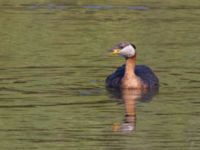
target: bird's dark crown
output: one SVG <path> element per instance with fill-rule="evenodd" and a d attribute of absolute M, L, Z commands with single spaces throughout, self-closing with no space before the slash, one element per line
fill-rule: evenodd
<path fill-rule="evenodd" d="M 121 42 L 114 47 L 111 49 L 116 49 L 117 48 L 122 49 L 127 46 L 130 45 L 132 45 L 135 50 L 136 48 L 137 47 L 133 44 L 129 42 Z"/>

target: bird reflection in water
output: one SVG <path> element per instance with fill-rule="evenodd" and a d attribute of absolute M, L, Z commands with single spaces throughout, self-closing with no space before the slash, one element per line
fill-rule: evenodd
<path fill-rule="evenodd" d="M 111 96 L 121 101 L 122 100 L 124 104 L 125 110 L 124 120 L 123 123 L 114 123 L 112 127 L 112 131 L 115 132 L 117 132 L 130 133 L 136 130 L 136 105 L 137 101 L 144 102 L 149 102 L 158 92 L 158 88 L 152 89 L 143 89 L 145 90 L 137 89 L 109 89 L 109 88 L 107 89 L 110 95 Z"/>

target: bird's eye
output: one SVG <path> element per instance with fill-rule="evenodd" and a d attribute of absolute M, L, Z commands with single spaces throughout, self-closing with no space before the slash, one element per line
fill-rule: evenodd
<path fill-rule="evenodd" d="M 126 45 L 122 43 L 122 44 L 119 45 L 119 48 L 122 49 L 125 47 L 126 47 Z"/>

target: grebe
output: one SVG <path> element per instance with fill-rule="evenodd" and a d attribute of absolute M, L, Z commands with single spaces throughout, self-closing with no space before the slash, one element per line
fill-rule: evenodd
<path fill-rule="evenodd" d="M 109 88 L 113 88 L 132 89 L 149 89 L 158 88 L 159 84 L 159 80 L 150 68 L 144 65 L 136 65 L 136 47 L 134 44 L 127 42 L 122 42 L 124 43 L 120 43 L 112 49 L 112 54 L 117 54 L 125 58 L 126 59 L 126 63 L 120 67 L 113 73 L 106 78 L 106 86 Z"/>

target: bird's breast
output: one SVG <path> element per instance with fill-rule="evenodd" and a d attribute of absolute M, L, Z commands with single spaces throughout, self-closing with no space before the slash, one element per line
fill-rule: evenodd
<path fill-rule="evenodd" d="M 130 88 L 135 89 L 142 89 L 143 87 L 142 81 L 141 81 L 138 77 L 134 76 L 129 77 L 131 76 L 127 77 L 129 76 L 124 76 L 121 81 L 121 88 L 127 88 L 132 89 Z"/>

